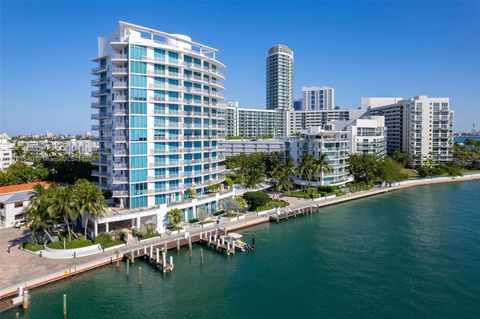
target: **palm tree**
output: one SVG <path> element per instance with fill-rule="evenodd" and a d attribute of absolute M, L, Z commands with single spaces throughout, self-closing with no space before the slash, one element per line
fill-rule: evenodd
<path fill-rule="evenodd" d="M 167 214 L 167 216 L 172 226 L 177 226 L 182 220 L 182 211 L 178 208 L 172 208 Z"/>
<path fill-rule="evenodd" d="M 332 168 L 329 163 L 328 158 L 329 157 L 325 154 L 319 154 L 319 159 L 315 161 L 314 166 L 314 174 L 320 174 L 320 178 L 321 177 L 325 174 L 329 173 L 332 169 Z"/>
<path fill-rule="evenodd" d="M 87 228 L 89 219 L 86 215 L 88 212 L 88 215 L 94 218 L 102 218 L 105 214 L 106 205 L 105 200 L 102 193 L 95 185 L 84 179 L 79 179 L 81 180 L 76 181 L 74 187 L 78 212 L 80 216 L 85 217 L 84 234 L 85 240 L 87 237 Z"/>
<path fill-rule="evenodd" d="M 64 188 L 58 188 L 53 197 L 51 205 L 49 206 L 47 210 L 50 216 L 57 216 L 62 217 L 67 227 L 67 230 L 69 241 L 71 241 L 70 221 L 74 220 L 78 215 L 78 209 L 77 199 L 73 191 L 73 187 L 68 187 Z"/>
<path fill-rule="evenodd" d="M 17 159 L 17 161 L 23 161 L 25 152 L 24 149 L 23 145 L 19 145 L 17 142 L 12 150 L 14 155 Z"/>
<path fill-rule="evenodd" d="M 314 173 L 314 166 L 315 160 L 313 156 L 313 155 L 307 153 L 303 155 L 303 156 L 300 163 L 299 170 L 300 175 L 303 175 L 304 177 L 307 181 L 309 186 L 310 186 L 310 182 L 313 177 Z"/>
<path fill-rule="evenodd" d="M 34 193 L 31 197 L 28 208 L 26 210 L 24 215 L 25 217 L 25 225 L 31 229 L 31 235 L 33 240 L 35 237 L 35 233 L 40 229 L 42 229 L 52 242 L 53 238 L 48 230 L 51 219 L 47 211 L 49 203 L 48 202 L 48 195 L 46 189 L 41 185 L 39 184 L 34 187 Z"/>
<path fill-rule="evenodd" d="M 289 194 L 290 192 L 290 191 L 293 187 L 293 186 L 288 176 L 284 175 L 276 184 L 276 190 L 279 192 L 283 191 L 281 190 L 286 190 Z"/>

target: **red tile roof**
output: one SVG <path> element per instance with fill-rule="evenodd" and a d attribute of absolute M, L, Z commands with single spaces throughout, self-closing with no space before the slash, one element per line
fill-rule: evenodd
<path fill-rule="evenodd" d="M 33 182 L 35 183 L 30 183 L 15 185 L 8 186 L 4 186 L 0 187 L 0 194 L 4 194 L 22 191 L 26 191 L 31 190 L 37 185 L 39 184 L 43 186 L 44 187 L 48 187 L 50 183 L 46 182 Z"/>

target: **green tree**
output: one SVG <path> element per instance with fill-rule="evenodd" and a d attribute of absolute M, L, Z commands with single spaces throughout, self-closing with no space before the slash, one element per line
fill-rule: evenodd
<path fill-rule="evenodd" d="M 226 176 L 224 183 L 227 188 L 229 188 L 233 187 L 234 183 L 232 179 L 228 176 Z"/>
<path fill-rule="evenodd" d="M 188 197 L 191 198 L 195 198 L 196 196 L 196 191 L 192 188 L 188 188 L 186 191 Z"/>
<path fill-rule="evenodd" d="M 379 161 L 379 157 L 374 154 L 353 154 L 349 156 L 349 171 L 353 176 L 356 183 L 361 182 L 368 184 L 370 184 L 376 180 L 377 176 L 377 166 Z"/>
<path fill-rule="evenodd" d="M 377 172 L 380 180 L 388 184 L 404 179 L 408 176 L 402 172 L 402 168 L 401 164 L 395 161 L 388 157 L 387 157 L 378 163 Z"/>
<path fill-rule="evenodd" d="M 216 184 L 209 185 L 207 188 L 208 191 L 212 193 L 214 193 L 220 191 L 221 187 L 221 184 L 219 183 L 214 183 Z"/>
<path fill-rule="evenodd" d="M 408 155 L 405 153 L 397 150 L 397 152 L 396 150 L 392 156 L 392 159 L 400 164 L 404 167 L 407 165 L 408 159 Z"/>
<path fill-rule="evenodd" d="M 49 196 L 48 192 L 52 192 L 45 189 L 42 185 L 39 184 L 34 187 L 34 194 L 30 200 L 29 205 L 24 214 L 25 220 L 25 225 L 30 228 L 31 232 L 32 239 L 36 239 L 35 235 L 38 230 L 43 230 L 50 240 L 53 241 L 50 230 L 50 226 L 54 221 L 48 212 L 48 208 L 50 205 Z M 54 187 L 55 189 L 55 185 L 51 185 L 53 191 Z M 57 216 L 53 216 L 54 218 Z"/>
<path fill-rule="evenodd" d="M 172 208 L 167 214 L 168 220 L 169 220 L 171 225 L 173 226 L 177 226 L 182 220 L 183 216 L 182 215 L 182 211 L 178 208 Z"/>
<path fill-rule="evenodd" d="M 17 160 L 18 161 L 23 161 L 24 159 L 24 155 L 25 153 L 23 145 L 18 145 L 20 144 L 16 143 L 12 150 L 13 153 Z"/>
<path fill-rule="evenodd" d="M 247 207 L 248 206 L 246 200 L 241 196 L 235 196 L 235 198 L 234 198 L 236 202 L 237 202 L 239 206 L 239 210 L 244 211 Z"/>
<path fill-rule="evenodd" d="M 74 193 L 76 197 L 76 201 L 78 212 L 80 216 L 85 217 L 84 233 L 84 237 L 87 238 L 87 230 L 89 218 L 84 215 L 88 214 L 93 218 L 100 218 L 104 217 L 106 208 L 105 200 L 101 191 L 95 185 L 85 179 L 81 179 L 75 182 L 74 189 Z"/>
<path fill-rule="evenodd" d="M 310 186 L 310 182 L 312 179 L 315 173 L 315 160 L 312 154 L 305 153 L 301 159 L 299 169 L 299 174 L 304 177 L 307 181 L 309 188 Z"/>
<path fill-rule="evenodd" d="M 328 160 L 328 156 L 325 154 L 321 153 L 318 160 L 314 161 L 313 167 L 314 175 L 318 175 L 322 176 L 325 174 L 327 174 L 332 171 L 332 167 L 330 165 Z"/>
<path fill-rule="evenodd" d="M 75 195 L 72 187 L 67 187 L 65 188 L 58 188 L 53 195 L 52 201 L 47 210 L 50 216 L 62 216 L 63 220 L 67 227 L 68 240 L 71 241 L 71 236 L 70 221 L 72 221 L 78 217 L 78 206 L 77 199 Z"/>
<path fill-rule="evenodd" d="M 257 191 L 253 192 L 248 192 L 244 193 L 243 197 L 249 205 L 249 209 L 252 211 L 256 210 L 256 208 L 264 205 L 270 201 L 271 201 L 270 197 L 269 196 L 266 192 L 260 191 Z"/>

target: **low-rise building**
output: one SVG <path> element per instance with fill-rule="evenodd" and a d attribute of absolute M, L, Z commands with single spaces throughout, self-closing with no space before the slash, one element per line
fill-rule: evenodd
<path fill-rule="evenodd" d="M 296 165 L 301 165 L 302 158 L 306 154 L 312 154 L 317 161 L 321 153 L 327 156 L 331 170 L 327 173 L 316 174 L 310 182 L 304 177 L 292 176 L 295 185 L 316 186 L 322 186 L 326 185 L 339 186 L 343 186 L 349 181 L 348 160 L 350 145 L 349 147 L 350 140 L 348 131 L 341 131 L 325 130 L 319 127 L 312 127 L 301 131 L 299 137 L 289 139 L 286 143 L 286 155 L 292 158 Z"/>
<path fill-rule="evenodd" d="M 249 154 L 261 152 L 267 153 L 280 152 L 285 152 L 285 141 L 282 139 L 260 139 L 256 140 L 244 139 L 238 140 L 225 140 L 220 142 L 219 144 L 222 151 L 221 153 L 223 157 L 232 156 L 243 154 Z"/>
<path fill-rule="evenodd" d="M 364 154 L 374 154 L 380 157 L 384 157 L 386 154 L 386 142 L 384 116 L 366 116 L 361 118 L 350 121 L 336 121 L 331 124 L 335 130 L 347 131 L 349 133 L 350 141 L 350 153 L 355 154 L 355 153 Z"/>
<path fill-rule="evenodd" d="M 48 183 L 44 182 L 40 182 L 36 183 L 32 183 L 0 187 L 0 228 L 8 228 L 18 226 L 24 221 L 24 213 L 28 206 L 31 199 L 34 194 L 33 190 L 35 186 L 39 184 L 45 187 L 48 187 Z"/>

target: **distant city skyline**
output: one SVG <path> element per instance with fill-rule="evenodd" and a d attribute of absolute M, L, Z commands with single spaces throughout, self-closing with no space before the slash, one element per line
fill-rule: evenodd
<path fill-rule="evenodd" d="M 122 2 L 122 6 L 112 6 L 112 2 L 3 2 L 1 6 L 0 103 L 0 131 L 10 135 L 54 133 L 81 134 L 91 130 L 90 82 L 93 78 L 88 71 L 94 64 L 91 59 L 97 45 L 96 38 L 117 25 L 119 20 L 145 25 L 168 32 L 190 35 L 192 39 L 219 49 L 218 57 L 226 64 L 225 96 L 227 101 L 238 101 L 241 107 L 265 108 L 265 60 L 267 50 L 275 44 L 285 44 L 295 53 L 294 100 L 301 98 L 301 86 L 330 86 L 336 89 L 335 104 L 345 108 L 359 107 L 361 97 L 386 96 L 409 98 L 418 95 L 449 97 L 455 114 L 455 131 L 470 131 L 474 122 L 480 123 L 480 4 L 476 2 L 361 2 L 352 3 L 279 2 L 272 6 L 270 2 L 202 2 L 202 6 L 190 5 L 186 2 L 160 3 L 149 2 L 149 10 L 130 10 L 129 2 Z M 195 19 L 212 13 L 214 8 L 216 18 L 213 23 L 199 25 Z M 159 13 L 177 9 L 182 5 L 182 16 L 164 14 L 160 20 Z"/>

